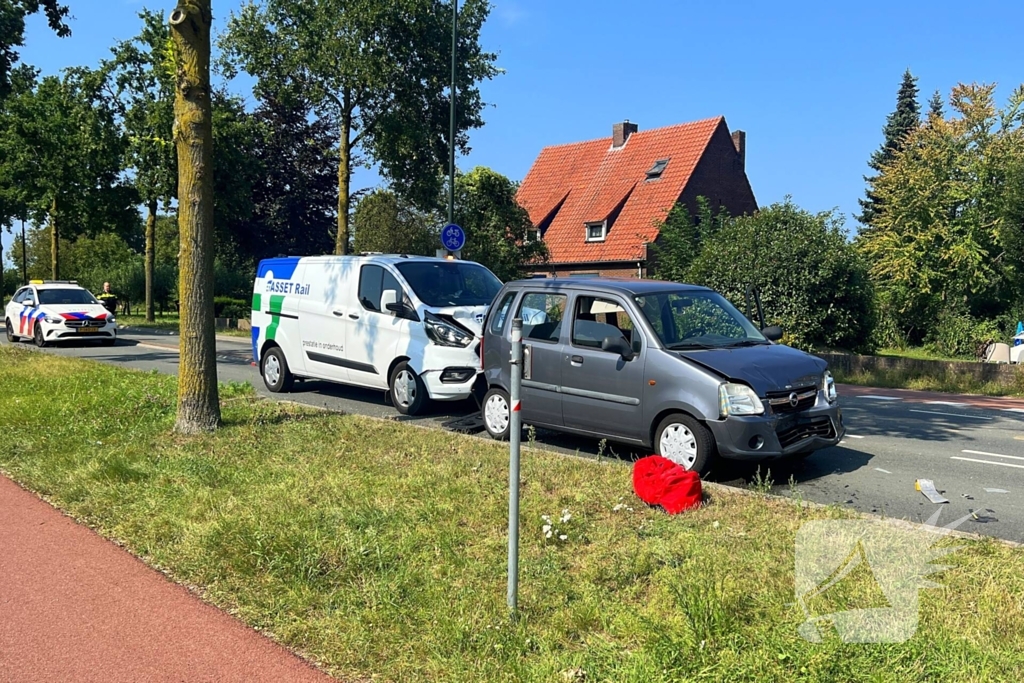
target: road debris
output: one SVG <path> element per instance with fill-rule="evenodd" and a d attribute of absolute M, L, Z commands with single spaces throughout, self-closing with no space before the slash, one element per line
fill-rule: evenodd
<path fill-rule="evenodd" d="M 965 493 L 964 493 L 960 495 L 962 497 L 969 500 L 973 500 L 973 496 L 969 494 Z"/>
<path fill-rule="evenodd" d="M 875 470 L 886 474 L 892 474 L 892 472 L 881 468 L 876 467 Z"/>
<path fill-rule="evenodd" d="M 994 515 L 994 510 L 988 509 L 982 509 L 976 510 L 969 509 L 972 521 L 983 523 L 997 522 L 999 521 Z"/>
<path fill-rule="evenodd" d="M 983 488 L 984 491 L 988 493 L 1005 494 L 1010 492 L 1004 489 L 998 488 Z"/>
<path fill-rule="evenodd" d="M 915 489 L 922 492 L 932 503 L 938 504 L 949 503 L 948 499 L 943 497 L 936 488 L 933 481 L 929 479 L 918 479 L 915 483 Z"/>

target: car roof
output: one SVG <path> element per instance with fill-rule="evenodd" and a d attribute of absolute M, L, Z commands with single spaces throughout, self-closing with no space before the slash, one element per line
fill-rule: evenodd
<path fill-rule="evenodd" d="M 80 285 L 68 283 L 42 283 L 40 284 L 29 284 L 39 290 L 52 289 L 86 289 Z"/>
<path fill-rule="evenodd" d="M 506 288 L 531 289 L 567 289 L 575 291 L 593 291 L 609 293 L 616 293 L 634 296 L 669 291 L 713 291 L 706 287 L 667 281 L 629 278 L 568 278 L 527 279 L 514 281 L 506 284 Z"/>

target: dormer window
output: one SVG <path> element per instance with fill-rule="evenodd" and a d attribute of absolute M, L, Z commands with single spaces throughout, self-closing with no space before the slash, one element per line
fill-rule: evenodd
<path fill-rule="evenodd" d="M 646 180 L 652 180 L 660 178 L 667 165 L 670 160 L 669 158 L 665 158 L 656 161 L 650 170 L 646 171 Z"/>
<path fill-rule="evenodd" d="M 540 241 L 540 232 L 537 228 L 532 228 L 526 230 L 526 243 L 532 243 Z"/>
<path fill-rule="evenodd" d="M 586 223 L 586 242 L 601 242 L 605 241 L 607 233 L 607 221 L 603 221 L 599 222 Z"/>

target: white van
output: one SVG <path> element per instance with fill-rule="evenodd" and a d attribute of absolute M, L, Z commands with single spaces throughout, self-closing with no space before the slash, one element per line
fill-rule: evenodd
<path fill-rule="evenodd" d="M 254 287 L 251 318 L 253 355 L 270 392 L 289 391 L 295 377 L 324 380 L 390 391 L 394 406 L 403 414 L 417 414 L 429 400 L 448 401 L 469 398 L 480 369 L 479 343 L 484 315 L 502 284 L 487 268 L 473 262 L 401 255 L 278 257 L 260 262 Z"/>

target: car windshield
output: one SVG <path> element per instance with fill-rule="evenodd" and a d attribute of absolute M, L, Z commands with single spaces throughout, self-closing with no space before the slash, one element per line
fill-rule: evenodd
<path fill-rule="evenodd" d="M 38 305 L 80 305 L 97 304 L 99 303 L 91 293 L 84 289 L 66 288 L 55 288 L 51 289 L 38 289 L 39 300 Z"/>
<path fill-rule="evenodd" d="M 635 301 L 665 347 L 671 349 L 723 348 L 766 344 L 770 343 L 749 320 L 721 295 L 711 291 L 676 290 L 634 297 Z"/>
<path fill-rule="evenodd" d="M 412 261 L 398 264 L 397 268 L 421 301 L 432 307 L 465 306 L 483 306 L 491 304 L 503 284 L 489 270 L 475 263 L 452 261 Z"/>

